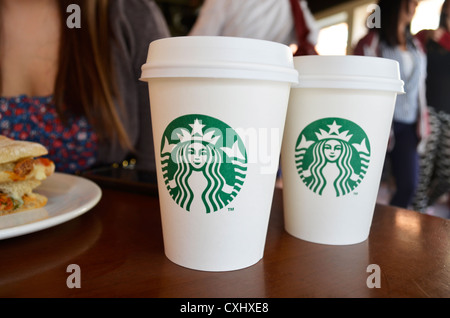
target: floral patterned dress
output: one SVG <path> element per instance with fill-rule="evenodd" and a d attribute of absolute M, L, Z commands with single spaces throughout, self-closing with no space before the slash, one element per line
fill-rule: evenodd
<path fill-rule="evenodd" d="M 21 95 L 16 97 L 0 97 L 0 133 L 12 139 L 34 141 L 42 144 L 48 149 L 49 153 L 46 157 L 54 161 L 57 172 L 74 173 L 85 170 L 94 165 L 96 162 L 98 147 L 98 138 L 86 118 L 81 116 L 69 118 L 68 123 L 63 123 L 56 112 L 56 108 L 53 102 L 53 96 L 37 97 L 29 97 L 25 95 Z"/>

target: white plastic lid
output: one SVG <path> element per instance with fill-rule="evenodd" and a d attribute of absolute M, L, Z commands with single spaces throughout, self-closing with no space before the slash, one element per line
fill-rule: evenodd
<path fill-rule="evenodd" d="M 299 83 L 294 87 L 307 88 L 338 88 L 380 90 L 389 91 L 400 93 L 404 93 L 404 82 L 400 79 L 399 63 L 395 60 L 377 57 L 347 55 L 343 56 L 304 56 L 294 57 L 294 64 L 299 73 Z"/>
<path fill-rule="evenodd" d="M 149 46 L 147 61 L 142 67 L 141 81 L 151 78 L 172 77 L 195 77 L 250 79 L 280 81 L 298 84 L 298 72 L 294 69 L 292 51 L 288 46 L 274 42 L 254 39 L 218 36 L 184 36 L 160 39 L 152 42 Z"/>

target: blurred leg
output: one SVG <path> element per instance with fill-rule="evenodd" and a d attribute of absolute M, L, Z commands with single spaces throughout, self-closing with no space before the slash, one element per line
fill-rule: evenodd
<path fill-rule="evenodd" d="M 424 153 L 420 155 L 419 164 L 419 176 L 417 190 L 413 201 L 412 208 L 417 211 L 424 213 L 429 205 L 429 191 L 435 170 L 438 150 L 438 146 L 440 142 L 441 128 L 441 124 L 436 112 L 430 107 L 429 113 L 429 117 L 431 129 L 431 133 L 426 144 Z"/>
<path fill-rule="evenodd" d="M 394 130 L 395 144 L 393 149 L 390 154 L 392 169 L 392 174 L 395 180 L 396 190 L 391 200 L 390 204 L 398 207 L 407 208 L 411 204 L 417 187 L 419 167 L 419 160 L 417 150 L 418 139 L 415 124 L 405 124 L 394 122 Z"/>
<path fill-rule="evenodd" d="M 450 189 L 450 115 L 440 112 L 438 116 L 440 122 L 441 130 L 438 143 L 435 170 L 429 191 L 429 203 L 430 205 L 436 202 L 443 194 L 447 193 Z"/>

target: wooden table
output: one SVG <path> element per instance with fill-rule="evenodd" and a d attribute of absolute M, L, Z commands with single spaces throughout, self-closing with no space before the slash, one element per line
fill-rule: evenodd
<path fill-rule="evenodd" d="M 293 237 L 286 233 L 283 227 L 283 210 L 281 189 L 275 190 L 264 258 L 256 264 L 248 268 L 230 272 L 205 272 L 186 269 L 171 262 L 164 256 L 158 196 L 148 195 L 103 188 L 103 196 L 98 205 L 82 216 L 57 226 L 42 231 L 0 241 L 0 297 L 20 298 L 24 297 L 119 298 L 267 298 L 342 297 L 346 298 L 387 297 L 422 297 L 445 298 L 450 296 L 450 220 L 377 204 L 369 239 L 363 243 L 347 246 L 332 246 L 310 243 Z M 70 275 L 77 272 L 71 269 L 71 263 L 79 266 L 81 288 L 69 288 Z M 379 288 L 369 285 L 379 281 Z M 379 270 L 371 268 L 371 264 L 377 265 Z"/>

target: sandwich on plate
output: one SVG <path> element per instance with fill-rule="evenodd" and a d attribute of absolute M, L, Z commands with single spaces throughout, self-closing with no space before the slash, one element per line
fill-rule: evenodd
<path fill-rule="evenodd" d="M 4 136 L 0 136 L 0 216 L 43 207 L 47 204 L 48 198 L 32 191 L 41 184 L 41 182 L 54 173 L 55 165 L 51 160 L 41 157 L 48 154 L 47 150 L 43 145 L 34 142 L 15 140 L 8 138 Z"/>

